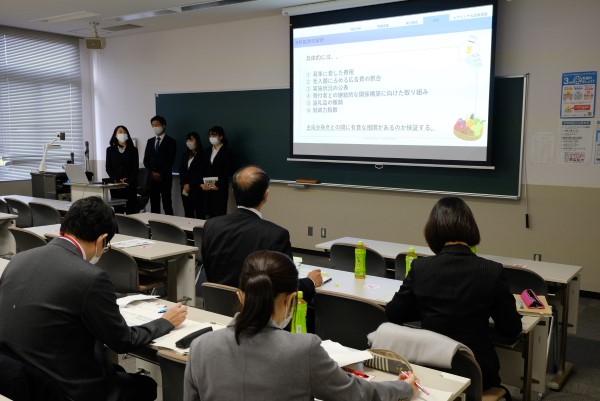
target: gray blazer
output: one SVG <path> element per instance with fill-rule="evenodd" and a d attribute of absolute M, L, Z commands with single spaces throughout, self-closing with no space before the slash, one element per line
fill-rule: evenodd
<path fill-rule="evenodd" d="M 115 293 L 108 274 L 104 270 L 85 261 L 74 245 L 65 239 L 57 238 L 47 245 L 14 255 L 0 279 L 0 343 L 6 346 L 25 362 L 39 368 L 55 381 L 70 399 L 90 401 L 116 399 L 119 395 L 115 374 L 105 358 L 103 344 L 120 353 L 127 352 L 169 332 L 174 326 L 165 319 L 158 319 L 142 326 L 128 327 L 121 315 L 115 297 Z"/>
<path fill-rule="evenodd" d="M 231 400 L 250 401 L 276 400 L 281 401 L 301 401 L 311 400 L 315 397 L 325 401 L 332 400 L 370 400 L 393 401 L 410 399 L 413 393 L 410 385 L 400 380 L 378 383 L 368 382 L 343 372 L 320 345 L 321 341 L 318 336 L 310 334 L 293 334 L 269 325 L 253 337 L 242 337 L 239 345 L 235 342 L 233 321 L 227 328 L 203 335 L 192 343 L 184 378 L 184 401 L 202 400 L 207 401 Z"/>

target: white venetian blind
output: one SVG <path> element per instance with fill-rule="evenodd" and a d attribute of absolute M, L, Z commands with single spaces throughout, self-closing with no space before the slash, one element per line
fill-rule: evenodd
<path fill-rule="evenodd" d="M 71 152 L 75 152 L 76 162 L 82 163 L 83 148 L 81 83 L 79 43 L 77 38 L 47 33 L 0 26 L 0 181 L 31 179 L 30 171 L 38 169 L 43 153 L 43 145 L 55 138 L 58 132 L 65 132 L 65 141 L 56 141 L 63 149 L 47 151 L 46 170 L 62 170 L 62 166 L 70 157 Z"/>

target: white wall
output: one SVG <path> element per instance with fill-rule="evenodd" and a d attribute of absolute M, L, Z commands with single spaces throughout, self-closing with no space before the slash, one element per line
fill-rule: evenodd
<path fill-rule="evenodd" d="M 600 167 L 532 163 L 529 151 L 531 132 L 557 132 L 559 127 L 560 81 L 562 72 L 596 70 L 600 67 L 598 48 L 600 0 L 500 0 L 499 5 L 499 28 L 496 65 L 498 76 L 530 74 L 529 96 L 525 140 L 529 211 L 532 224 L 530 230 L 524 227 L 525 201 L 469 199 L 481 229 L 483 239 L 479 252 L 531 259 L 533 253 L 542 253 L 543 260 L 584 266 L 582 289 L 600 292 L 600 270 L 596 265 L 596 227 L 600 226 L 597 202 L 600 197 Z M 145 140 L 150 137 L 149 119 L 155 112 L 154 93 L 265 89 L 289 87 L 288 18 L 280 16 L 109 39 L 106 49 L 90 56 L 90 87 L 93 95 L 89 104 L 95 141 L 92 158 L 102 160 L 113 127 L 123 123 L 139 141 L 142 154 Z M 314 188 L 303 191 L 274 184 L 264 216 L 290 229 L 293 246 L 310 249 L 322 239 L 307 236 L 306 225 L 328 228 L 328 239 L 348 235 L 423 245 L 422 226 L 437 196 L 328 188 Z"/>

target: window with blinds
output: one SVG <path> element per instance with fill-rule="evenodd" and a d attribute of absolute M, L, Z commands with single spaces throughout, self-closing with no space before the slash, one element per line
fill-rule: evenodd
<path fill-rule="evenodd" d="M 43 153 L 44 144 L 48 144 L 61 132 L 65 132 L 65 140 L 56 142 L 62 149 L 48 149 L 46 161 L 46 171 L 58 170 L 62 172 L 62 167 L 74 152 L 77 163 L 81 163 L 83 154 L 82 103 L 79 43 L 78 38 L 0 26 L 0 181 L 31 179 L 30 172 L 38 169 Z"/>

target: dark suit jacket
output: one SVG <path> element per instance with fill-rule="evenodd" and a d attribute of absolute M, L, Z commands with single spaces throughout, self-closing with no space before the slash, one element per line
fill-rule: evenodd
<path fill-rule="evenodd" d="M 116 301 L 114 289 L 107 272 L 86 262 L 74 245 L 65 239 L 57 238 L 47 245 L 17 254 L 8 265 L 0 280 L 0 343 L 10 349 L 25 363 L 37 367 L 56 382 L 65 394 L 73 400 L 91 401 L 116 400 L 119 395 L 114 373 L 103 352 L 103 344 L 120 353 L 125 353 L 169 332 L 174 327 L 166 320 L 160 318 L 143 326 L 128 327 L 120 313 Z"/>
<path fill-rule="evenodd" d="M 137 181 L 139 166 L 139 157 L 137 148 L 131 145 L 127 145 L 124 152 L 120 153 L 117 145 L 112 145 L 107 148 L 106 155 L 106 171 L 111 179 L 116 182 L 123 178 L 127 178 L 127 182 L 132 188 L 137 188 Z"/>
<path fill-rule="evenodd" d="M 211 216 L 218 216 L 226 214 L 227 208 L 229 185 L 229 178 L 233 173 L 233 154 L 231 150 L 227 145 L 223 145 L 215 157 L 212 163 L 210 161 L 212 150 L 212 146 L 207 148 L 204 152 L 202 158 L 202 165 L 203 177 L 218 177 L 216 184 L 218 191 L 205 191 L 205 212 Z"/>
<path fill-rule="evenodd" d="M 143 162 L 144 165 L 148 170 L 159 173 L 164 178 L 172 178 L 172 167 L 176 157 L 176 141 L 171 137 L 165 134 L 159 146 L 158 152 L 155 151 L 156 136 L 147 140 Z"/>
<path fill-rule="evenodd" d="M 193 191 L 201 191 L 199 185 L 203 182 L 202 167 L 202 155 L 201 151 L 196 154 L 188 168 L 188 163 L 189 159 L 185 151 L 183 155 L 182 155 L 180 163 L 179 170 L 180 185 L 183 187 L 184 184 L 190 184 Z"/>
<path fill-rule="evenodd" d="M 224 284 L 235 287 L 239 287 L 239 279 L 245 258 L 254 251 L 263 250 L 279 251 L 292 257 L 291 246 L 289 232 L 285 229 L 271 222 L 262 219 L 253 211 L 245 209 L 238 209 L 232 213 L 207 220 L 204 226 L 201 254 L 208 281 Z M 300 280 L 299 287 L 304 293 L 304 298 L 310 301 L 314 295 L 314 283 L 308 277 Z"/>
<path fill-rule="evenodd" d="M 437 256 L 414 259 L 411 270 L 392 300 L 386 307 L 386 313 L 389 321 L 398 324 L 420 320 L 423 328 L 443 334 L 468 346 L 473 352 L 482 370 L 484 389 L 500 384 L 498 373 L 499 363 L 489 332 L 489 317 L 495 321 L 495 329 L 502 337 L 516 339 L 522 328 L 520 315 L 516 311 L 514 298 L 509 289 L 501 264 L 478 257 L 467 246 L 459 245 L 445 246 Z"/>

